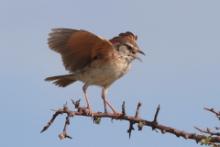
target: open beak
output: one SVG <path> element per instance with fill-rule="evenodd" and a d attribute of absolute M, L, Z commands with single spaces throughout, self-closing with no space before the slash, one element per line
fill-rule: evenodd
<path fill-rule="evenodd" d="M 143 62 L 141 58 L 140 57 L 136 57 L 134 58 L 141 62 Z"/>
<path fill-rule="evenodd" d="M 145 54 L 142 50 L 141 51 L 138 47 L 137 52 L 143 55 L 145 55 Z M 142 62 L 142 59 L 140 57 L 136 56 L 135 59 L 140 60 L 138 61 Z"/>

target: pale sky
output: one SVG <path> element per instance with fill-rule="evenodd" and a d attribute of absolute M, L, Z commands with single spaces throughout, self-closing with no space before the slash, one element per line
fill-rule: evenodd
<path fill-rule="evenodd" d="M 122 32 L 131 31 L 139 36 L 138 45 L 148 54 L 142 58 L 143 62 L 135 61 L 130 72 L 111 86 L 108 98 L 119 111 L 123 100 L 126 101 L 128 113 L 133 116 L 137 101 L 141 101 L 143 105 L 141 109 L 141 116 L 149 120 L 153 119 L 153 115 L 158 104 L 162 105 L 159 117 L 159 123 L 185 130 L 191 132 L 195 132 L 194 125 L 203 128 L 219 125 L 218 121 L 209 113 L 204 111 L 203 107 L 213 107 L 220 110 L 220 29 L 220 0 L 214 0 L 151 0 L 141 0 L 137 1 L 131 0 L 96 0 L 88 1 L 82 0 L 78 1 L 62 0 L 39 0 L 35 1 L 25 0 L 14 1 L 10 0 L 0 0 L 0 47 L 2 51 L 0 55 L 1 79 L 1 105 L 0 146 L 5 147 L 19 146 L 24 147 L 32 147 L 47 146 L 58 147 L 62 146 L 69 147 L 75 146 L 79 147 L 90 146 L 102 147 L 123 146 L 129 147 L 136 146 L 175 146 L 200 147 L 195 142 L 177 138 L 173 135 L 157 133 L 146 127 L 142 132 L 134 131 L 129 141 L 127 132 L 128 123 L 119 121 L 112 122 L 107 119 L 102 120 L 100 125 L 93 124 L 90 118 L 74 118 L 69 129 L 73 139 L 60 141 L 57 136 L 62 130 L 64 117 L 59 117 L 48 131 L 40 135 L 41 130 L 52 114 L 51 109 L 58 108 L 72 98 L 83 100 L 81 87 L 82 83 L 78 82 L 66 88 L 60 88 L 44 81 L 44 77 L 68 73 L 63 67 L 60 56 L 47 47 L 47 38 L 51 28 L 58 27 L 64 27 L 88 30 L 106 38 L 110 38 Z M 93 109 L 97 111 L 102 111 L 103 107 L 100 95 L 101 89 L 97 87 L 90 87 L 88 92 Z"/>

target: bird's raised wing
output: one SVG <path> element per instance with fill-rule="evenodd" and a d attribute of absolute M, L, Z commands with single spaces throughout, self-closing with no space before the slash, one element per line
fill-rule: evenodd
<path fill-rule="evenodd" d="M 49 35 L 48 42 L 49 47 L 53 50 L 61 54 L 65 68 L 70 71 L 73 72 L 77 70 L 81 69 L 88 65 L 94 60 L 98 58 L 108 58 L 113 52 L 114 48 L 111 42 L 108 41 L 99 37 L 94 34 L 84 30 L 69 29 L 63 28 L 55 28 L 57 29 L 52 29 L 52 31 Z"/>

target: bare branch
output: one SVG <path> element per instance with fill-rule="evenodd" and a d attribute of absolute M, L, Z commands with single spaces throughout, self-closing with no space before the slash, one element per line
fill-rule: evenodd
<path fill-rule="evenodd" d="M 59 136 L 62 139 L 67 138 L 71 138 L 67 133 L 67 128 L 70 124 L 70 117 L 77 116 L 92 117 L 94 122 L 98 124 L 99 124 L 101 118 L 109 118 L 113 120 L 121 120 L 128 121 L 129 123 L 129 128 L 127 131 L 129 134 L 129 138 L 131 135 L 131 133 L 134 129 L 134 125 L 137 124 L 138 128 L 138 130 L 143 130 L 141 129 L 145 126 L 151 127 L 154 130 L 160 130 L 161 134 L 169 133 L 174 135 L 178 137 L 182 137 L 185 139 L 195 140 L 197 143 L 208 142 L 208 144 L 213 144 L 211 145 L 215 146 L 220 144 L 220 137 L 219 133 L 215 133 L 210 131 L 211 130 L 204 130 L 197 128 L 196 129 L 203 133 L 205 133 L 209 135 L 205 135 L 187 132 L 182 130 L 179 130 L 175 128 L 158 123 L 158 116 L 160 109 L 160 104 L 157 108 L 154 117 L 153 121 L 151 121 L 143 119 L 139 116 L 139 112 L 141 105 L 139 102 L 137 105 L 135 116 L 130 116 L 125 113 L 125 102 L 123 102 L 122 107 L 122 113 L 107 113 L 99 112 L 87 113 L 87 109 L 84 107 L 80 107 L 79 101 L 74 102 L 73 100 L 72 102 L 74 105 L 76 110 L 75 111 L 71 111 L 65 104 L 62 109 L 58 109 L 52 116 L 52 117 L 48 123 L 44 126 L 41 132 L 43 132 L 47 130 L 52 124 L 56 118 L 58 116 L 62 114 L 67 114 L 66 118 L 63 131 Z"/>
<path fill-rule="evenodd" d="M 215 109 L 213 108 L 209 108 L 205 107 L 204 109 L 216 115 L 216 116 L 220 121 L 220 111 L 213 110 Z"/>
<path fill-rule="evenodd" d="M 210 128 L 202 129 L 201 129 L 197 127 L 195 127 L 195 129 L 202 133 L 203 133 L 213 136 L 220 136 L 220 132 L 215 132 L 211 131 L 211 129 Z"/>

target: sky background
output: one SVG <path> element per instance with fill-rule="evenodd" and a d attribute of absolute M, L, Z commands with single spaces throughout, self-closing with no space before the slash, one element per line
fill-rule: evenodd
<path fill-rule="evenodd" d="M 66 88 L 60 88 L 44 81 L 45 77 L 67 73 L 62 64 L 60 56 L 47 47 L 47 38 L 51 28 L 64 27 L 88 30 L 106 38 L 110 38 L 122 32 L 131 31 L 138 35 L 138 45 L 148 54 L 142 58 L 143 62 L 135 61 L 130 72 L 111 86 L 108 97 L 115 107 L 119 110 L 123 100 L 126 101 L 127 111 L 132 116 L 138 101 L 142 101 L 141 116 L 152 121 L 157 104 L 161 104 L 161 110 L 159 116 L 159 123 L 174 127 L 191 132 L 195 132 L 194 125 L 202 128 L 220 125 L 213 115 L 203 110 L 204 107 L 213 107 L 220 110 L 220 21 L 220 0 L 151 0 L 141 0 L 137 1 L 131 0 L 74 0 L 39 0 L 35 1 L 27 0 L 0 0 L 0 47 L 1 51 L 0 58 L 1 75 L 0 94 L 1 101 L 0 106 L 1 115 L 0 120 L 0 147 L 11 147 L 16 146 L 29 147 L 49 146 L 53 147 L 92 146 L 100 147 L 125 146 L 129 147 L 136 146 L 183 146 L 192 147 L 201 146 L 192 141 L 187 141 L 168 134 L 163 135 L 152 131 L 146 127 L 142 132 L 134 131 L 129 141 L 127 132 L 128 122 L 116 121 L 112 122 L 107 119 L 102 120 L 101 125 L 96 125 L 88 118 L 72 118 L 69 132 L 74 139 L 61 141 L 56 136 L 62 131 L 64 116 L 58 118 L 48 131 L 40 135 L 40 131 L 53 113 L 49 110 L 58 108 L 71 99 L 83 99 L 81 89 L 82 83 L 78 82 Z M 88 90 L 91 103 L 95 111 L 102 111 L 103 107 L 100 95 L 100 88 L 91 86 Z"/>

